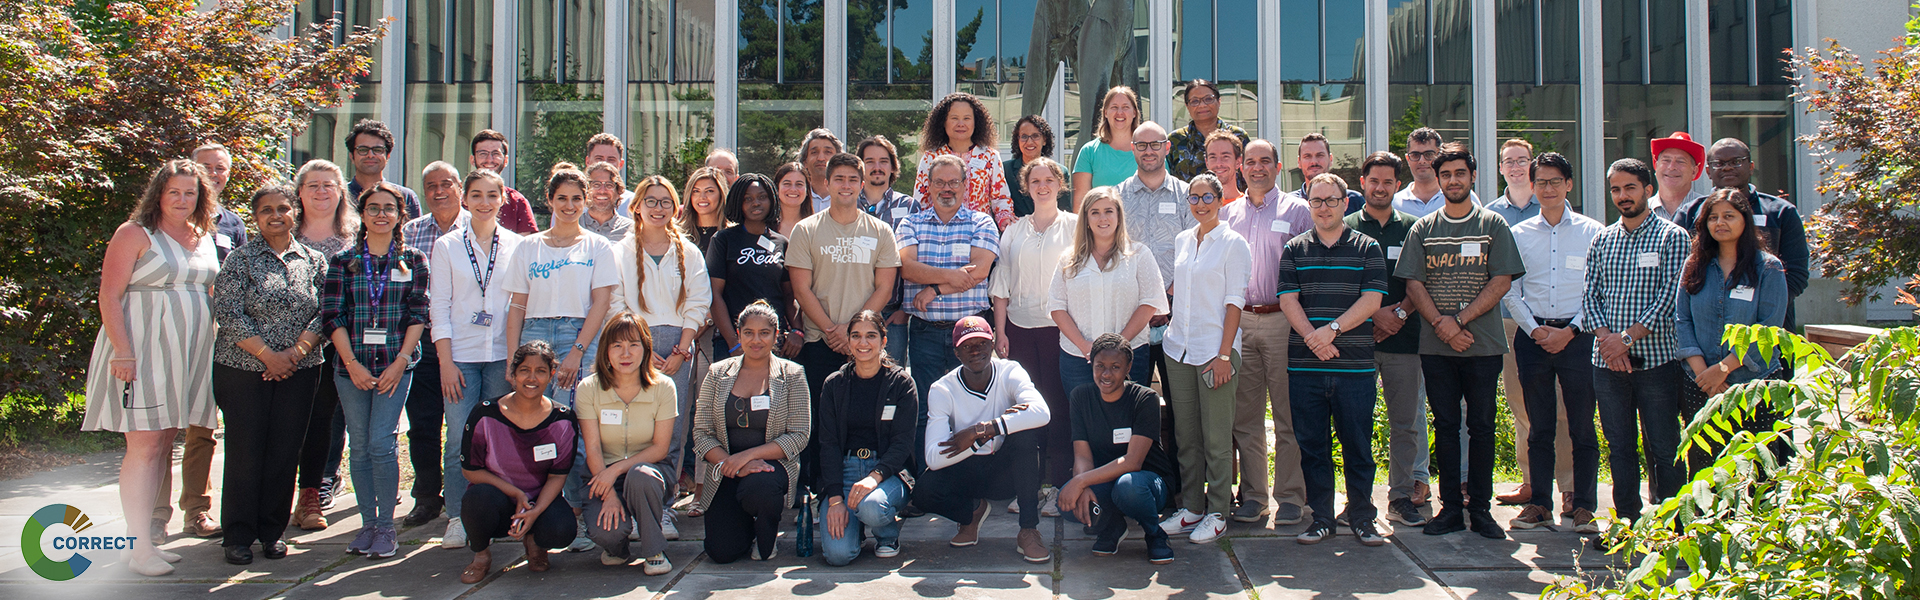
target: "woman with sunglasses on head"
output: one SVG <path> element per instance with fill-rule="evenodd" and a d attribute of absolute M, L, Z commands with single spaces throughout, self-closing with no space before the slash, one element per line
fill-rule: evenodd
<path fill-rule="evenodd" d="M 484 401 L 474 408 L 463 427 L 461 464 L 466 482 L 461 514 L 469 533 L 467 546 L 476 554 L 459 575 L 460 583 L 472 585 L 488 577 L 492 562 L 491 544 L 495 538 L 516 538 L 524 547 L 529 572 L 540 573 L 550 569 L 548 551 L 564 547 L 575 537 L 577 523 L 558 501 L 578 452 L 580 429 L 574 410 L 547 397 L 557 359 L 545 341 L 535 340 L 519 346 L 512 355 L 508 376 L 513 392 L 503 397 Z"/>
<path fill-rule="evenodd" d="M 874 556 L 888 559 L 900 553 L 898 510 L 908 502 L 907 490 L 900 475 L 914 453 L 916 416 L 919 402 L 914 380 L 886 355 L 887 331 L 885 318 L 873 310 L 857 313 L 849 323 L 848 343 L 852 361 L 824 380 L 816 433 L 823 462 L 814 490 L 825 500 L 822 513 L 825 536 L 822 545 L 825 559 L 831 566 L 845 566 L 860 555 L 863 529 L 870 529 L 875 539 Z"/>
<path fill-rule="evenodd" d="M 602 334 L 592 373 L 580 383 L 577 405 L 585 456 L 591 476 L 585 513 L 589 535 L 602 549 L 601 563 L 608 566 L 625 565 L 634 557 L 645 557 L 644 574 L 659 575 L 673 570 L 664 553 L 667 540 L 661 521 L 651 517 L 669 509 L 671 483 L 678 475 L 668 456 L 679 410 L 676 385 L 654 366 L 653 342 L 645 321 L 627 311 L 614 315 Z M 640 544 L 637 551 L 630 546 L 630 530 Z"/>
<path fill-rule="evenodd" d="M 807 444 L 811 429 L 810 397 L 805 374 L 798 364 L 772 355 L 782 327 L 778 313 L 766 302 L 756 302 L 742 310 L 734 326 L 740 337 L 741 354 L 715 363 L 701 387 L 695 409 L 693 436 L 702 486 L 697 505 L 705 513 L 705 552 L 715 563 L 726 564 L 748 555 L 755 560 L 770 560 L 785 507 L 793 505 L 799 469 L 796 457 Z"/>

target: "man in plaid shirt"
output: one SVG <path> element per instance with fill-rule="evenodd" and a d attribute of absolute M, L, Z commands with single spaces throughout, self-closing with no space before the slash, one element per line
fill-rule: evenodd
<path fill-rule="evenodd" d="M 1644 427 L 1649 473 L 1656 502 L 1676 494 L 1684 479 L 1683 471 L 1676 461 L 1680 426 L 1679 405 L 1682 383 L 1674 326 L 1677 289 L 1691 237 L 1679 226 L 1652 215 L 1649 199 L 1655 189 L 1652 169 L 1640 160 L 1628 158 L 1613 162 L 1608 171 L 1608 189 L 1621 217 L 1594 238 L 1588 255 L 1582 319 L 1595 338 L 1592 360 L 1595 370 L 1593 385 L 1602 429 L 1610 447 L 1609 463 L 1614 477 L 1613 505 L 1621 519 L 1638 519 L 1642 506 L 1637 433 Z"/>
<path fill-rule="evenodd" d="M 999 247 L 999 230 L 990 214 L 965 207 L 966 168 L 960 157 L 944 154 L 931 160 L 928 180 L 932 209 L 912 214 L 901 220 L 895 230 L 905 282 L 903 309 L 909 314 L 909 354 L 914 357 L 909 368 L 923 399 L 932 383 L 959 365 L 951 349 L 952 330 L 956 321 L 982 312 L 991 307 L 986 282 Z M 925 402 L 919 416 L 922 432 L 926 421 Z"/>

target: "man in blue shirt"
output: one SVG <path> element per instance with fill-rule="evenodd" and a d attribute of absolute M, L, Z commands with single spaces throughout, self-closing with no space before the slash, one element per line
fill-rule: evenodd
<path fill-rule="evenodd" d="M 990 303 L 986 282 L 999 247 L 999 229 L 989 214 L 965 207 L 966 169 L 961 157 L 945 154 L 930 160 L 928 185 L 932 202 L 931 209 L 912 214 L 900 221 L 895 233 L 901 261 L 900 273 L 906 281 L 902 308 L 909 316 L 909 353 L 918 359 L 909 368 L 923 399 L 932 383 L 957 367 L 959 360 L 949 350 L 955 322 L 989 309 Z"/>
<path fill-rule="evenodd" d="M 1305 201 L 1308 196 L 1308 186 L 1315 177 L 1328 172 L 1331 164 L 1330 144 L 1326 136 L 1314 131 L 1302 137 L 1298 146 L 1297 164 L 1303 178 L 1303 186 L 1291 194 Z M 1343 215 L 1357 213 L 1365 204 L 1364 196 L 1357 191 L 1349 189 L 1346 192 L 1347 203 L 1343 210 Z"/>
<path fill-rule="evenodd" d="M 901 222 L 920 209 L 918 201 L 910 195 L 896 191 L 892 187 L 898 178 L 899 164 L 897 147 L 885 135 L 874 135 L 859 142 L 855 154 L 862 160 L 864 176 L 859 203 L 860 209 L 886 222 L 888 226 L 897 230 Z M 908 316 L 902 309 L 905 287 L 896 279 L 894 296 L 881 313 L 888 316 L 887 346 L 886 352 L 898 365 L 909 365 Z"/>
<path fill-rule="evenodd" d="M 350 202 L 354 202 L 357 208 L 358 199 L 363 190 L 373 187 L 384 181 L 384 171 L 395 148 L 392 134 L 383 122 L 370 119 L 361 119 L 351 129 L 344 142 L 349 153 L 354 174 L 347 187 Z M 396 183 L 405 196 L 401 200 L 405 221 L 420 217 L 422 212 L 417 194 L 412 190 Z"/>

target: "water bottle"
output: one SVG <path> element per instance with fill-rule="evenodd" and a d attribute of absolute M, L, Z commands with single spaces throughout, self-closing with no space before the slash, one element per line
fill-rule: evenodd
<path fill-rule="evenodd" d="M 814 525 L 812 517 L 813 503 L 809 497 L 800 503 L 796 523 L 796 556 L 803 558 L 809 557 L 813 554 L 814 538 Z"/>

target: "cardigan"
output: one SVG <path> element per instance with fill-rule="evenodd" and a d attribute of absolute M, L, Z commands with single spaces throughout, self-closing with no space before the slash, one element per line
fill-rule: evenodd
<path fill-rule="evenodd" d="M 811 399 L 803 369 L 798 364 L 775 356 L 771 358 L 769 385 L 771 404 L 766 422 L 766 435 L 769 441 L 779 445 L 786 456 L 779 461 L 786 471 L 788 484 L 783 506 L 792 506 L 800 472 L 797 458 L 808 443 L 811 427 Z M 697 395 L 692 433 L 695 455 L 702 462 L 711 450 L 728 448 L 724 404 L 742 366 L 743 357 L 737 356 L 713 363 Z M 722 480 L 717 464 L 705 463 L 698 473 L 703 484 L 697 504 L 703 512 L 710 506 Z"/>
<path fill-rule="evenodd" d="M 828 376 L 822 386 L 822 397 L 814 428 L 814 438 L 818 441 L 822 467 L 818 469 L 818 481 L 814 489 L 821 499 L 844 494 L 843 469 L 834 467 L 833 461 L 845 455 L 846 423 L 852 419 L 872 419 L 876 433 L 885 443 L 878 456 L 879 463 L 875 469 L 891 477 L 906 467 L 914 451 L 919 399 L 915 383 L 903 368 L 883 365 L 876 377 L 881 379 L 887 393 L 874 404 L 874 412 L 867 415 L 844 414 L 854 376 L 854 364 L 850 362 Z M 890 420 L 881 418 L 887 407 L 892 407 L 894 418 Z"/>

